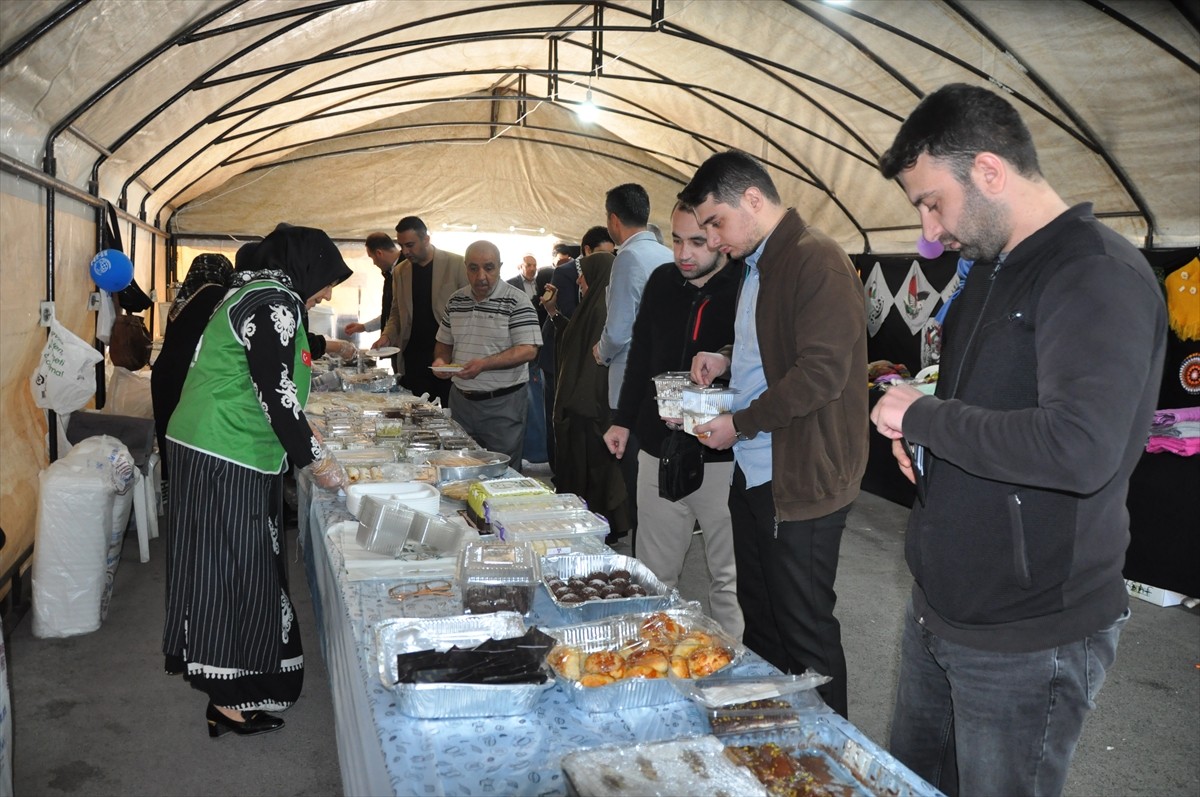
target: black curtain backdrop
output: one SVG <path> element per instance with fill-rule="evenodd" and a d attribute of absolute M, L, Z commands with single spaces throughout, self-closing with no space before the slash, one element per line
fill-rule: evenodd
<path fill-rule="evenodd" d="M 1127 578 L 1193 596 L 1200 596 L 1200 530 L 1196 526 L 1194 509 L 1200 482 L 1200 456 L 1183 457 L 1167 453 L 1145 454 L 1131 478 L 1127 505 L 1130 515 L 1131 542 L 1126 557 L 1125 574 Z M 934 260 L 921 260 L 917 255 L 899 256 L 859 255 L 851 257 L 865 282 L 879 263 L 890 293 L 897 294 L 914 260 L 918 262 L 933 291 L 941 292 L 954 277 L 958 254 L 949 252 Z M 868 361 L 883 360 L 904 364 L 914 376 L 920 368 L 920 336 L 911 332 L 896 308 L 892 307 L 877 333 L 868 340 Z M 891 454 L 890 441 L 872 432 L 868 465 L 862 484 L 864 490 L 909 507 L 915 498 L 912 486 L 899 474 Z M 1200 396 L 1188 394 L 1179 382 L 1179 368 L 1185 358 L 1200 351 L 1200 340 L 1181 341 L 1172 331 L 1168 335 L 1167 353 L 1161 378 L 1159 409 L 1200 406 Z M 1162 283 L 1165 277 L 1198 256 L 1199 248 L 1142 251 Z M 871 398 L 872 407 L 878 396 L 873 390 Z M 940 308 L 940 298 L 932 312 Z"/>

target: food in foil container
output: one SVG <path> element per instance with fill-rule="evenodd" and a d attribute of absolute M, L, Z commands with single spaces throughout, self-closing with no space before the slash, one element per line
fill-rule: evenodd
<path fill-rule="evenodd" d="M 640 560 L 622 555 L 573 553 L 568 555 L 547 557 L 543 562 L 543 583 L 555 605 L 565 616 L 578 618 L 572 622 L 598 619 L 612 615 L 656 611 L 667 608 L 678 600 L 678 595 L 666 585 Z"/>
<path fill-rule="evenodd" d="M 383 686 L 395 694 L 397 708 L 407 716 L 429 719 L 510 716 L 528 713 L 535 706 L 543 691 L 553 686 L 555 679 L 549 678 L 543 683 L 399 683 L 399 654 L 423 650 L 448 650 L 455 646 L 475 646 L 488 639 L 503 640 L 522 636 L 526 630 L 521 617 L 513 613 L 498 613 L 478 616 L 459 616 L 432 618 L 398 618 L 378 623 L 375 628 L 376 650 L 379 676 Z"/>
<path fill-rule="evenodd" d="M 543 684 L 550 677 L 543 665 L 545 656 L 554 639 L 533 626 L 523 636 L 498 640 L 490 637 L 478 645 L 466 648 L 454 647 L 447 651 L 427 650 L 397 654 L 396 683 Z"/>
<path fill-rule="evenodd" d="M 583 797 L 642 797 L 648 795 L 702 794 L 765 797 L 767 791 L 746 768 L 737 765 L 726 757 L 721 743 L 711 735 L 623 747 L 607 746 L 568 753 L 562 758 L 561 766 L 573 792 Z"/>
<path fill-rule="evenodd" d="M 614 645 L 589 652 L 577 646 L 560 644 L 549 653 L 549 664 L 563 677 L 590 688 L 607 686 L 623 679 L 638 678 L 655 679 L 668 677 L 668 672 L 681 679 L 701 678 L 711 675 L 732 663 L 735 652 L 704 630 L 692 630 L 665 612 L 657 612 L 642 620 L 636 636 L 621 639 Z"/>

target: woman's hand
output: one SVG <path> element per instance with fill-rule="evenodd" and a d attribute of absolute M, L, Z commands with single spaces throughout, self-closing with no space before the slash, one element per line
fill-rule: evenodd
<path fill-rule="evenodd" d="M 540 299 L 541 306 L 544 308 L 548 316 L 552 317 L 558 315 L 559 311 L 557 305 L 557 295 L 558 291 L 557 287 L 551 283 L 547 283 Z"/>

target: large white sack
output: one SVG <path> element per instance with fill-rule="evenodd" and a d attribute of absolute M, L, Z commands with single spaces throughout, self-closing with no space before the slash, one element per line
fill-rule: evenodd
<path fill-rule="evenodd" d="M 38 637 L 61 637 L 87 633 L 99 628 L 106 589 L 110 589 L 108 575 L 109 550 L 114 541 L 114 526 L 123 514 L 127 522 L 127 504 L 115 505 L 118 491 L 129 493 L 133 477 L 132 457 L 116 437 L 97 436 L 80 442 L 64 457 L 39 474 L 40 487 L 36 542 L 32 568 L 33 634 Z"/>

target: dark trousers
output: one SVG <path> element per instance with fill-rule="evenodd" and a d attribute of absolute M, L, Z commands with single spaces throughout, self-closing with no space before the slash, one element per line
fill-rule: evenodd
<path fill-rule="evenodd" d="M 741 467 L 735 467 L 729 498 L 738 582 L 738 599 L 745 619 L 744 644 L 783 672 L 799 674 L 810 668 L 834 679 L 817 690 L 835 712 L 847 716 L 846 662 L 840 638 L 840 625 L 834 614 L 836 595 L 834 588 L 842 533 L 850 506 L 823 517 L 804 521 L 777 522 L 770 482 L 748 489 Z"/>
<path fill-rule="evenodd" d="M 622 458 L 618 461 L 626 489 L 631 532 L 631 551 L 636 555 L 637 509 L 638 462 L 640 449 L 640 442 L 634 431 L 630 430 Z"/>

